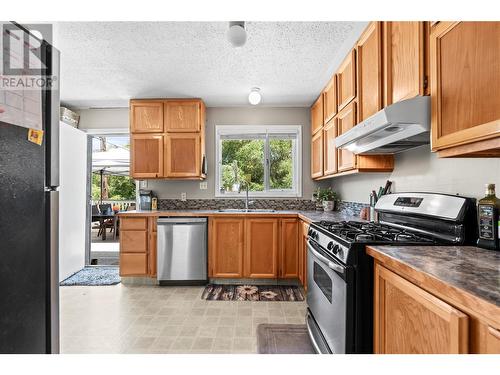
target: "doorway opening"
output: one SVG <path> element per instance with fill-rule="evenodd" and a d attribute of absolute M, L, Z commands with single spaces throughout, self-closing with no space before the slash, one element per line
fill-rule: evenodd
<path fill-rule="evenodd" d="M 88 248 L 86 260 L 87 265 L 108 266 L 119 266 L 119 237 L 120 233 L 117 212 L 135 209 L 136 185 L 134 180 L 130 178 L 130 136 L 126 134 L 107 134 L 105 135 L 92 135 L 88 137 L 89 163 L 88 189 L 89 195 L 87 214 L 88 228 Z"/>

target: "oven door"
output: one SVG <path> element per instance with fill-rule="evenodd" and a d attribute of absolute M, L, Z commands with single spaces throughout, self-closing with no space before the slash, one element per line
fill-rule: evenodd
<path fill-rule="evenodd" d="M 328 346 L 332 353 L 346 353 L 347 339 L 347 334 L 353 334 L 349 331 L 348 322 L 347 311 L 352 311 L 352 301 L 350 301 L 352 293 L 352 269 L 343 265 L 329 257 L 323 255 L 318 245 L 310 240 L 307 243 L 308 250 L 307 261 L 308 281 L 307 302 L 313 318 L 310 322 L 316 323 Z M 317 343 L 316 347 L 320 347 L 319 343 L 322 338 L 312 335 L 311 339 Z M 310 334 L 315 331 L 310 329 Z"/>

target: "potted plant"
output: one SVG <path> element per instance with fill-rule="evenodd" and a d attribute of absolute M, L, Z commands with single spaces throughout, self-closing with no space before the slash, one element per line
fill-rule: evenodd
<path fill-rule="evenodd" d="M 317 193 L 318 200 L 322 202 L 323 210 L 326 211 L 332 211 L 335 209 L 337 197 L 337 193 L 333 191 L 331 187 L 323 189 L 322 188 L 318 188 Z"/>

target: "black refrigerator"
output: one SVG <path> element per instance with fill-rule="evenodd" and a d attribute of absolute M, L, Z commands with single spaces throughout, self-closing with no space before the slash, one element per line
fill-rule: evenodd
<path fill-rule="evenodd" d="M 41 145 L 28 141 L 28 129 L 25 124 L 9 123 L 9 117 L 4 115 L 8 112 L 9 99 L 5 90 L 1 93 L 0 107 L 4 106 L 0 120 L 0 353 L 59 353 L 59 314 L 58 229 L 59 141 L 59 91 L 56 85 L 28 93 L 39 97 L 41 102 L 39 120 L 44 132 Z M 45 41 L 39 39 L 40 59 L 45 67 L 44 75 L 59 77 L 59 52 Z M 25 41 L 35 36 L 22 26 L 12 23 L 17 29 L 17 35 L 25 33 Z M 24 108 L 20 104 L 19 111 Z"/>

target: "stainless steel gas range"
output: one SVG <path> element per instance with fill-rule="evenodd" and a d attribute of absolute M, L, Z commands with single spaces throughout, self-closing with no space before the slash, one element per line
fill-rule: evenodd
<path fill-rule="evenodd" d="M 373 265 L 372 258 L 365 254 L 365 246 L 377 244 L 418 245 L 471 244 L 475 242 L 477 237 L 477 225 L 475 211 L 475 200 L 457 196 L 429 193 L 398 193 L 381 196 L 375 207 L 379 219 L 377 223 L 362 221 L 317 222 L 310 225 L 307 242 L 308 252 L 307 260 L 308 282 L 307 300 L 308 310 L 306 321 L 310 337 L 318 353 L 372 353 L 373 329 Z"/>

